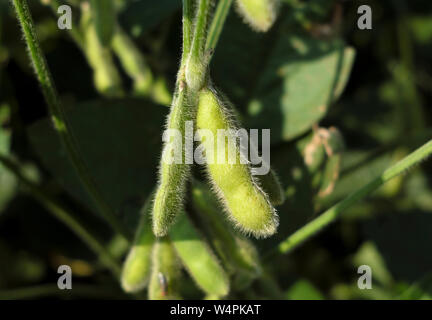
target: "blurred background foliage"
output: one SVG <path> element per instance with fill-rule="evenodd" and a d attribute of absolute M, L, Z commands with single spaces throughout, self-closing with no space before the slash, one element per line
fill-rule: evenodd
<path fill-rule="evenodd" d="M 211 72 L 215 82 L 235 104 L 246 128 L 272 128 L 271 161 L 286 189 L 287 202 L 278 209 L 281 223 L 278 234 L 267 240 L 255 241 L 263 256 L 280 241 L 331 205 L 370 180 L 431 137 L 432 69 L 432 2 L 425 0 L 338 1 L 334 0 L 285 0 L 276 24 L 267 34 L 253 33 L 234 12 L 230 13 L 214 56 Z M 87 45 L 80 47 L 67 31 L 57 29 L 57 15 L 45 1 L 31 0 L 30 4 L 39 37 L 61 97 L 90 169 L 108 202 L 133 231 L 139 210 L 154 186 L 161 143 L 161 135 L 181 52 L 181 0 L 115 0 L 119 23 L 143 59 L 142 71 L 124 65 L 121 48 L 102 53 L 111 56 L 111 66 L 118 77 L 116 90 L 95 85 L 93 80 L 99 63 L 86 52 Z M 324 299 L 432 299 L 432 165 L 427 162 L 407 175 L 394 179 L 366 200 L 348 209 L 340 220 L 290 255 L 264 260 L 267 275 L 253 283 L 253 290 L 233 294 L 233 298 Z M 128 298 L 90 250 L 71 232 L 26 191 L 13 173 L 0 164 L 0 298 Z M 61 202 L 101 240 L 118 259 L 124 256 L 128 246 L 110 231 L 83 191 L 47 118 L 45 103 L 33 74 L 18 25 L 8 1 L 0 1 L 0 154 L 14 159 L 19 165 L 19 171 L 45 193 Z M 68 263 L 74 271 L 73 291 L 57 290 L 57 266 Z M 369 4 L 373 11 L 373 30 L 359 30 L 357 9 L 360 4 Z M 357 268 L 364 263 L 372 267 L 373 290 L 359 290 Z M 80 7 L 80 0 L 72 0 L 74 29 L 85 12 Z M 183 297 L 201 297 L 191 282 L 185 282 L 181 289 Z M 144 85 L 139 73 L 143 71 L 152 80 Z"/>

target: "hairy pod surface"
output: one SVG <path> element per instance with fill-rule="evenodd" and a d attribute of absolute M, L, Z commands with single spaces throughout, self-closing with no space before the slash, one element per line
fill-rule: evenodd
<path fill-rule="evenodd" d="M 158 240 L 153 247 L 152 256 L 152 268 L 150 281 L 148 291 L 148 298 L 151 300 L 168 300 L 179 299 L 178 290 L 179 280 L 181 273 L 180 262 L 172 245 L 168 238 L 165 237 Z"/>
<path fill-rule="evenodd" d="M 155 238 L 151 229 L 150 213 L 151 205 L 150 199 L 148 199 L 145 204 L 141 213 L 142 214 L 133 244 L 124 263 L 121 276 L 121 282 L 123 289 L 127 292 L 132 293 L 137 292 L 143 289 L 147 286 L 150 277 L 151 263 L 151 256 L 152 248 Z"/>
<path fill-rule="evenodd" d="M 183 212 L 174 226 L 170 229 L 170 238 L 178 255 L 188 272 L 195 282 L 206 294 L 219 297 L 227 296 L 229 290 L 229 282 L 227 274 L 221 266 L 216 257 L 202 237 L 195 228 L 189 219 L 186 213 Z"/>
<path fill-rule="evenodd" d="M 102 46 L 102 45 L 97 35 L 94 20 L 91 16 L 90 8 L 83 7 L 83 11 L 81 25 L 83 31 L 85 44 L 85 53 L 89 63 L 93 70 L 94 75 L 93 76 L 96 89 L 102 94 L 109 97 L 119 97 L 123 95 L 122 82 L 119 74 L 116 68 L 109 49 Z"/>
<path fill-rule="evenodd" d="M 90 0 L 92 15 L 95 24 L 96 32 L 100 42 L 104 47 L 108 47 L 110 44 L 114 33 L 116 17 L 115 8 L 113 0 Z"/>
<path fill-rule="evenodd" d="M 226 267 L 232 273 L 237 273 L 236 277 L 241 275 L 243 285 L 247 284 L 260 275 L 261 271 L 261 266 L 259 262 L 257 250 L 250 241 L 230 230 L 229 226 L 224 222 L 225 218 L 219 205 L 217 200 L 211 191 L 202 183 L 195 180 L 193 185 L 192 194 L 192 200 L 194 208 L 198 213 L 202 224 L 210 241 Z"/>
<path fill-rule="evenodd" d="M 275 233 L 278 225 L 278 218 L 275 210 L 271 204 L 269 198 L 265 193 L 258 185 L 251 173 L 251 168 L 249 164 L 243 164 L 240 160 L 241 156 L 238 144 L 226 143 L 222 150 L 218 150 L 221 146 L 204 138 L 202 143 L 206 152 L 212 152 L 215 156 L 219 153 L 224 153 L 225 162 L 215 161 L 206 164 L 209 178 L 214 190 L 223 204 L 228 216 L 240 230 L 246 233 L 250 233 L 257 237 L 267 237 Z M 200 91 L 197 115 L 197 125 L 198 129 L 203 129 L 210 130 L 216 138 L 218 134 L 218 130 L 226 130 L 223 132 L 232 132 L 235 128 L 231 123 L 229 114 L 213 90 L 206 88 Z M 235 154 L 235 164 L 229 161 L 229 154 Z M 231 139 L 235 141 L 235 136 Z"/>
<path fill-rule="evenodd" d="M 274 23 L 276 19 L 280 3 L 279 4 L 280 0 L 236 0 L 237 10 L 243 18 L 255 31 L 264 32 L 268 31 Z"/>
<path fill-rule="evenodd" d="M 186 64 L 185 75 L 187 84 L 190 89 L 194 91 L 198 91 L 204 86 L 206 69 L 205 64 L 194 56 L 190 56 L 187 60 Z"/>
<path fill-rule="evenodd" d="M 181 144 L 181 163 L 174 162 L 170 163 L 166 161 L 173 151 L 171 147 L 178 148 L 177 143 L 183 143 L 181 142 L 169 140 L 171 141 L 165 141 L 162 153 L 162 157 L 159 172 L 159 183 L 153 205 L 153 231 L 156 236 L 161 237 L 166 235 L 170 226 L 178 214 L 183 208 L 183 202 L 185 186 L 188 177 L 190 173 L 190 166 L 187 162 L 185 150 L 185 145 Z M 185 126 L 186 121 L 193 121 L 195 117 L 194 107 L 189 105 L 186 89 L 184 84 L 180 83 L 178 92 L 174 100 L 168 120 L 167 129 L 175 129 L 179 131 L 184 139 L 192 143 L 193 137 L 186 137 Z"/>

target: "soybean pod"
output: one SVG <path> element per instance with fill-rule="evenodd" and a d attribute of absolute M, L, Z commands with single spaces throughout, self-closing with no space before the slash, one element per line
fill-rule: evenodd
<path fill-rule="evenodd" d="M 221 266 L 216 257 L 202 237 L 195 228 L 185 212 L 182 212 L 177 222 L 170 230 L 170 238 L 176 251 L 187 271 L 198 286 L 208 295 L 220 297 L 226 296 L 229 291 L 229 282 L 227 274 Z"/>
<path fill-rule="evenodd" d="M 159 172 L 159 183 L 153 206 L 153 231 L 156 236 L 161 237 L 166 235 L 170 226 L 183 207 L 183 202 L 185 185 L 190 173 L 190 169 L 191 159 L 187 159 L 185 151 L 187 143 L 192 143 L 193 137 L 186 134 L 185 126 L 188 123 L 192 124 L 194 119 L 196 109 L 193 105 L 188 103 L 187 90 L 184 81 L 180 79 L 178 92 L 177 92 L 168 118 L 167 129 L 164 134 L 164 144 Z M 184 136 L 185 145 L 183 145 L 183 138 Z"/>
<path fill-rule="evenodd" d="M 90 9 L 87 3 L 83 2 L 82 7 L 81 27 L 84 35 L 84 52 L 89 63 L 93 70 L 94 83 L 97 90 L 102 94 L 109 97 L 118 97 L 123 95 L 123 91 L 121 78 L 115 65 L 109 48 L 103 47 L 97 35 L 94 20 L 92 18 Z"/>
<path fill-rule="evenodd" d="M 121 283 L 124 290 L 131 293 L 137 292 L 145 288 L 148 283 L 150 275 L 150 269 L 151 263 L 150 259 L 153 245 L 155 239 L 151 229 L 151 224 L 149 215 L 151 207 L 151 202 L 148 198 L 141 212 L 141 216 L 139 224 L 133 244 L 124 263 L 121 278 Z"/>
<path fill-rule="evenodd" d="M 217 195 L 223 204 L 230 220 L 243 232 L 252 234 L 256 237 L 267 237 L 275 233 L 278 225 L 278 217 L 267 195 L 258 185 L 252 174 L 250 164 L 242 162 L 239 146 L 235 143 L 224 142 L 216 145 L 214 139 L 207 139 L 204 135 L 201 139 L 206 155 L 206 165 L 209 179 Z M 228 140 L 236 141 L 236 137 L 232 135 L 235 128 L 228 112 L 214 90 L 205 88 L 200 91 L 197 115 L 197 127 L 204 132 L 211 132 L 213 137 L 218 137 L 218 131 L 228 135 Z M 235 160 L 229 159 L 234 155 Z"/>
<path fill-rule="evenodd" d="M 253 280 L 261 274 L 261 267 L 257 250 L 251 242 L 240 235 L 234 233 L 225 222 L 220 208 L 215 197 L 212 193 L 205 185 L 198 181 L 194 181 L 192 192 L 192 202 L 194 207 L 197 212 L 208 237 L 216 251 L 222 259 L 223 263 L 231 272 L 235 274 L 235 282 L 238 282 L 237 288 L 242 287 L 246 287 Z"/>
<path fill-rule="evenodd" d="M 179 299 L 180 297 L 178 293 L 179 280 L 181 273 L 180 262 L 171 243 L 167 237 L 158 239 L 153 248 L 152 257 L 152 268 L 150 281 L 148 291 L 148 298 L 151 300 L 166 300 Z"/>
<path fill-rule="evenodd" d="M 236 0 L 237 10 L 246 22 L 255 30 L 260 32 L 264 32 L 268 31 L 275 21 L 277 17 L 278 9 L 280 4 L 280 0 Z"/>

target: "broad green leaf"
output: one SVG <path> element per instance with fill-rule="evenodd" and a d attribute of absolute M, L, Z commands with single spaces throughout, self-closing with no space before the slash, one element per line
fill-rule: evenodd
<path fill-rule="evenodd" d="M 272 143 L 282 140 L 290 140 L 309 130 L 313 125 L 321 120 L 326 114 L 331 103 L 339 97 L 347 83 L 354 58 L 354 49 L 346 47 L 340 40 L 326 41 L 318 40 L 310 37 L 295 35 L 282 35 L 268 59 L 267 67 L 260 78 L 253 97 L 248 106 L 249 119 L 248 126 L 254 128 L 271 128 L 274 133 Z"/>
<path fill-rule="evenodd" d="M 88 167 L 104 197 L 117 213 L 124 214 L 132 208 L 136 214 L 144 197 L 150 193 L 156 180 L 157 162 L 160 155 L 161 133 L 167 109 L 152 104 L 146 100 L 130 99 L 123 100 L 99 100 L 83 103 L 68 111 L 67 115 Z M 28 133 L 32 145 L 45 167 L 70 194 L 89 207 L 94 208 L 93 203 L 81 185 L 49 120 L 45 119 L 36 123 L 29 128 Z"/>

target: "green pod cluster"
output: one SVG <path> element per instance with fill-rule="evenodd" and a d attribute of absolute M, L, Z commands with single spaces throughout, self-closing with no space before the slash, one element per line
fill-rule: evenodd
<path fill-rule="evenodd" d="M 90 0 L 90 4 L 95 26 L 96 33 L 99 40 L 101 44 L 105 47 L 109 47 L 114 34 L 116 15 L 114 1 L 112 0 Z"/>
<path fill-rule="evenodd" d="M 129 37 L 122 29 L 119 25 L 117 25 L 112 41 L 112 46 L 113 50 L 118 57 L 126 73 L 133 79 L 134 93 L 143 96 L 149 96 L 151 93 L 153 82 L 153 75 L 142 54 Z"/>
<path fill-rule="evenodd" d="M 131 293 L 137 292 L 143 289 L 147 286 L 150 277 L 151 263 L 151 254 L 153 245 L 155 238 L 151 229 L 151 224 L 149 215 L 151 207 L 151 202 L 149 198 L 146 202 L 141 213 L 141 217 L 134 241 L 134 242 L 128 254 L 123 266 L 121 277 L 121 283 L 124 290 Z"/>
<path fill-rule="evenodd" d="M 179 299 L 180 297 L 178 293 L 179 280 L 181 273 L 180 262 L 172 245 L 168 238 L 165 237 L 158 240 L 153 247 L 152 258 L 152 268 L 150 281 L 148 289 L 148 298 L 151 300 L 168 300 Z"/>
<path fill-rule="evenodd" d="M 177 141 L 165 141 L 163 149 L 159 172 L 159 182 L 153 206 L 152 214 L 153 218 L 153 231 L 156 236 L 161 237 L 166 235 L 170 226 L 178 214 L 183 208 L 183 203 L 186 181 L 190 174 L 190 165 L 186 158 L 185 146 L 181 140 L 181 159 L 180 163 L 175 162 L 169 163 L 166 160 L 169 155 L 173 153 L 172 147 L 179 148 Z M 195 109 L 188 101 L 187 90 L 185 84 L 181 81 L 172 106 L 170 114 L 168 118 L 167 129 L 174 129 L 181 133 L 182 140 L 192 141 L 194 137 L 186 137 L 185 125 L 186 121 L 194 121 Z"/>
<path fill-rule="evenodd" d="M 280 2 L 279 0 L 236 0 L 237 10 L 246 22 L 255 30 L 261 32 L 265 32 L 269 30 L 276 20 Z"/>
<path fill-rule="evenodd" d="M 229 272 L 234 275 L 234 283 L 236 288 L 242 288 L 248 286 L 254 279 L 260 275 L 261 269 L 257 250 L 251 242 L 238 234 L 233 233 L 224 221 L 218 202 L 212 192 L 205 185 L 200 182 L 195 180 L 193 184 L 192 193 L 192 202 L 195 210 L 199 215 L 201 223 L 206 233 L 207 237 L 217 253 L 221 258 L 224 265 Z"/>
<path fill-rule="evenodd" d="M 91 14 L 90 8 L 83 3 L 82 8 L 81 26 L 84 37 L 84 44 L 83 48 L 88 61 L 93 70 L 94 75 L 93 76 L 96 89 L 102 94 L 109 97 L 119 97 L 123 95 L 123 91 L 121 78 L 116 68 L 109 48 L 104 47 L 101 43 L 97 35 L 95 24 Z"/>
<path fill-rule="evenodd" d="M 267 237 L 275 233 L 277 228 L 278 222 L 276 211 L 271 204 L 267 195 L 258 185 L 251 173 L 251 168 L 249 164 L 243 164 L 240 160 L 241 156 L 238 144 L 225 143 L 225 162 L 217 161 L 209 161 L 206 165 L 209 178 L 214 190 L 222 202 L 230 220 L 241 230 L 246 233 L 250 233 L 257 237 Z M 218 130 L 225 130 L 225 132 L 232 132 L 235 128 L 226 109 L 214 91 L 208 88 L 205 88 L 200 91 L 197 115 L 197 128 L 211 131 L 215 138 L 218 134 Z M 204 136 L 202 143 L 206 152 L 210 152 L 215 155 L 219 154 L 215 142 L 207 141 Z M 230 163 L 229 158 L 229 154 L 235 154 L 235 163 Z"/>
<path fill-rule="evenodd" d="M 199 288 L 200 288 L 208 295 L 215 297 L 222 297 L 227 295 L 229 291 L 229 281 L 226 273 L 220 264 L 215 255 L 188 218 L 187 214 L 183 212 L 180 216 L 176 224 L 170 229 L 170 238 L 175 249 L 183 264 L 188 272 Z"/>

